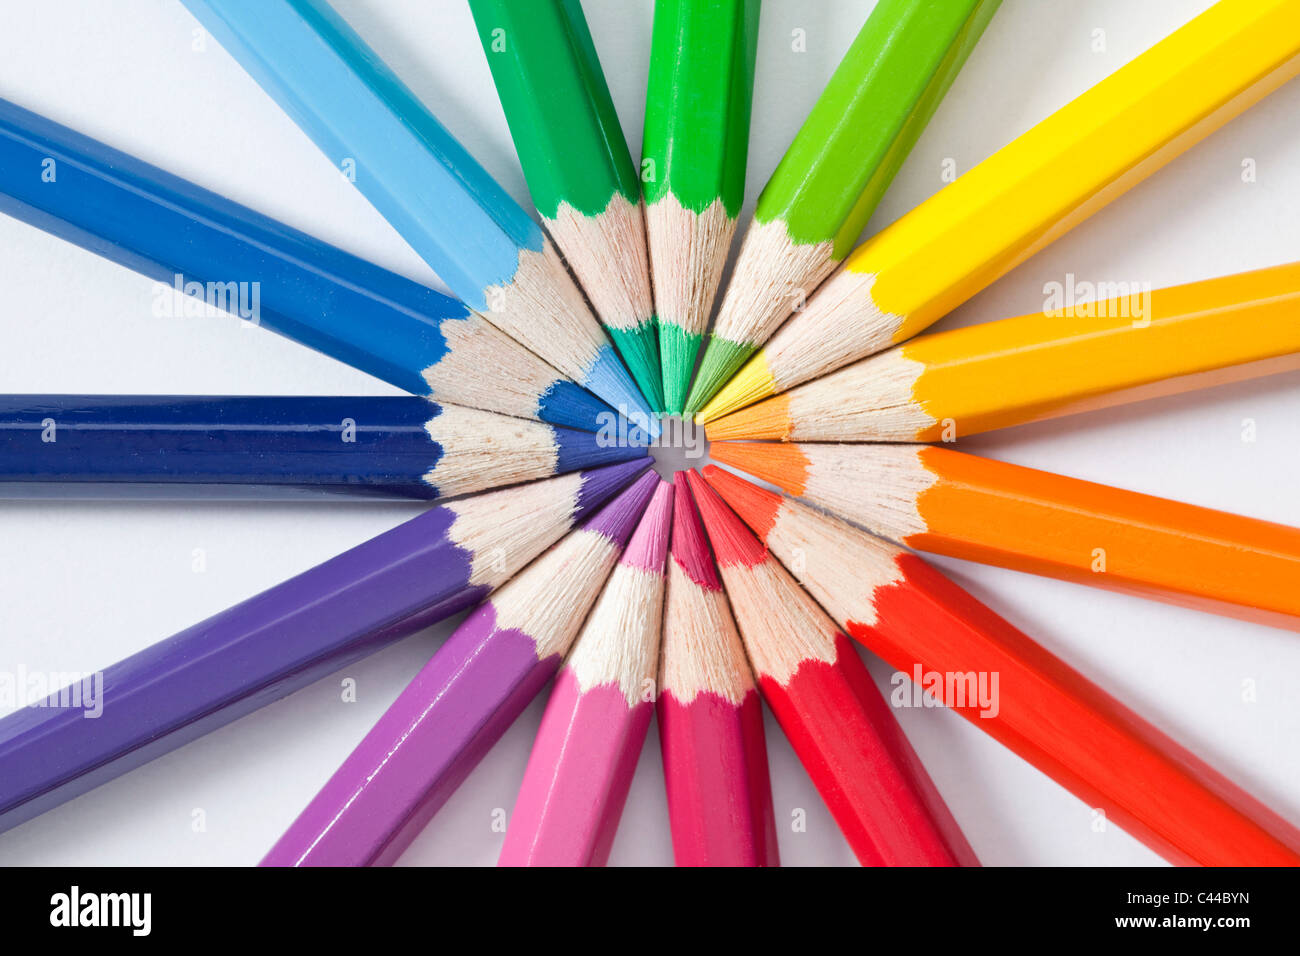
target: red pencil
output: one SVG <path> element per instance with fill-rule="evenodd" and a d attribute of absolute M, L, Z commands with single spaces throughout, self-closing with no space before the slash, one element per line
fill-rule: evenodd
<path fill-rule="evenodd" d="M 674 508 L 671 553 L 668 568 L 657 710 L 675 862 L 680 866 L 775 866 L 779 863 L 760 697 L 682 471 L 674 476 Z"/>
<path fill-rule="evenodd" d="M 743 640 L 766 700 L 862 865 L 978 865 L 978 860 L 848 639 L 697 474 L 690 472 L 687 477 L 709 535 Z"/>
<path fill-rule="evenodd" d="M 826 514 L 756 486 L 712 465 L 705 470 L 709 481 L 842 627 L 896 669 L 908 675 L 997 675 L 1001 690 L 994 709 L 948 692 L 968 685 L 943 682 L 943 702 L 1174 863 L 1213 865 L 1300 865 L 1300 831 L 987 608 L 916 556 Z"/>

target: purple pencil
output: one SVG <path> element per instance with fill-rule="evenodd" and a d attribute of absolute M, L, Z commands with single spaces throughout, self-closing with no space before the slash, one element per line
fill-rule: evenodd
<path fill-rule="evenodd" d="M 262 866 L 385 866 L 396 860 L 557 670 L 659 481 L 653 473 L 644 476 L 495 593 L 469 616 L 412 681 L 263 859 Z"/>
<path fill-rule="evenodd" d="M 0 719 L 0 832 L 12 827 L 240 717 L 390 643 L 474 604 L 499 586 L 650 465 L 643 459 L 469 497 L 442 505 L 104 670 L 99 718 L 85 721 L 83 710 L 59 706 L 59 695 Z"/>

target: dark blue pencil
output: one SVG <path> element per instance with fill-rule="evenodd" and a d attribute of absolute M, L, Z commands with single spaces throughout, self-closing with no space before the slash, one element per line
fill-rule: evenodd
<path fill-rule="evenodd" d="M 420 396 L 596 432 L 615 412 L 459 302 L 13 104 L 0 99 L 0 210 L 161 282 L 154 295 L 169 305 L 176 289 L 193 297 L 188 303 L 219 307 Z"/>
<path fill-rule="evenodd" d="M 325 494 L 415 499 L 444 498 L 644 457 L 644 446 L 612 443 L 598 435 L 412 397 L 293 397 L 0 395 L 0 498 L 60 497 L 275 498 Z"/>

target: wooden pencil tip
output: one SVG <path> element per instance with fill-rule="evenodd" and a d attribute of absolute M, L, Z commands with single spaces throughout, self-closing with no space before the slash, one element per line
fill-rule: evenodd
<path fill-rule="evenodd" d="M 792 428 L 788 395 L 782 394 L 707 422 L 705 427 L 706 435 L 711 441 L 772 439 L 787 440 Z"/>
<path fill-rule="evenodd" d="M 718 442 L 710 445 L 710 455 L 714 460 L 731 466 L 778 486 L 789 494 L 796 496 L 802 495 L 806 487 L 810 462 L 800 446 L 794 444 L 725 442 Z"/>
<path fill-rule="evenodd" d="M 747 343 L 733 342 L 715 335 L 710 339 L 685 408 L 685 415 L 694 416 L 699 411 L 741 366 L 754 350 L 754 346 Z"/>
<path fill-rule="evenodd" d="M 679 471 L 674 474 L 674 509 L 671 550 L 674 559 L 681 568 L 697 585 L 708 590 L 718 591 L 721 586 L 704 531 L 687 484 L 687 472 Z"/>
<path fill-rule="evenodd" d="M 760 487 L 714 465 L 707 465 L 702 472 L 707 482 L 760 538 L 766 541 L 784 500 L 779 494 Z"/>
<path fill-rule="evenodd" d="M 730 509 L 721 498 L 703 479 L 696 471 L 688 471 L 685 475 L 712 544 L 718 563 L 723 566 L 740 565 L 752 567 L 763 563 L 767 557 L 767 549 Z"/>
<path fill-rule="evenodd" d="M 697 422 L 706 424 L 771 396 L 777 391 L 774 379 L 768 368 L 764 351 L 760 349 L 719 391 L 696 416 Z"/>
<path fill-rule="evenodd" d="M 655 476 L 654 492 L 621 558 L 621 563 L 656 573 L 662 573 L 668 549 L 672 513 L 673 487 Z"/>

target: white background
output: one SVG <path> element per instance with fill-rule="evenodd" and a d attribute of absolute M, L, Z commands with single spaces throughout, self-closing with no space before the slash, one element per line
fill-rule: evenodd
<path fill-rule="evenodd" d="M 435 276 L 217 44 L 193 48 L 197 23 L 175 0 L 0 0 L 0 95 L 423 282 Z M 0 503 L 0 670 L 91 671 L 105 666 L 405 520 L 418 505 L 335 502 L 326 504 Z M 0 862 L 31 864 L 254 864 L 450 631 L 451 624 L 418 635 L 0 837 Z M 1291 819 L 1300 822 L 1300 644 L 1294 634 L 1016 573 L 944 560 L 938 562 L 977 596 Z M 233 319 L 153 318 L 151 281 L 9 218 L 0 218 L 0 392 L 387 394 L 392 388 L 263 330 L 239 327 Z M 1041 309 L 1044 283 L 1074 272 L 1080 279 L 1174 284 L 1300 258 L 1300 84 L 1290 84 L 959 310 L 943 328 Z M 1300 380 L 1294 374 L 976 438 L 962 447 L 1015 462 L 1298 525 L 1297 450 L 1300 446 Z M 1006 0 L 868 228 L 874 231 L 940 188 L 945 157 L 963 172 L 1205 8 L 1209 0 Z M 1089 808 L 950 712 L 902 709 L 898 717 L 985 864 L 1148 864 L 1159 858 L 1113 826 L 1096 833 Z M 521 202 L 528 196 L 466 5 L 458 0 L 334 0 L 341 13 Z M 764 2 L 745 213 L 864 18 L 868 2 Z M 511 808 L 544 700 L 536 701 L 402 859 L 411 864 L 492 864 L 502 842 L 490 826 L 494 808 Z M 650 0 L 586 0 L 587 13 L 634 154 L 639 151 L 651 16 Z M 846 864 L 853 858 L 778 729 L 769 722 L 772 783 L 785 864 Z M 612 856 L 613 864 L 671 863 L 657 736 L 651 730 Z M 359 701 L 340 701 L 341 677 L 357 679 Z M 807 833 L 790 832 L 793 809 L 807 810 Z M 1256 160 L 1258 181 L 1242 183 L 1242 159 Z M 807 52 L 791 51 L 792 30 L 806 30 Z M 1242 442 L 1243 420 L 1255 420 L 1258 440 Z M 1255 681 L 1257 702 L 1242 701 L 1245 680 Z M 192 571 L 195 549 L 206 554 L 206 571 Z M 872 662 L 884 688 L 889 670 Z M 207 830 L 191 826 L 201 809 Z"/>

